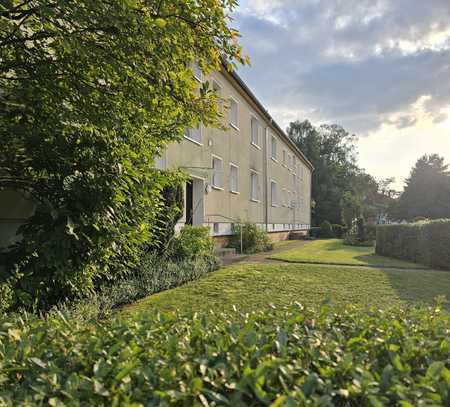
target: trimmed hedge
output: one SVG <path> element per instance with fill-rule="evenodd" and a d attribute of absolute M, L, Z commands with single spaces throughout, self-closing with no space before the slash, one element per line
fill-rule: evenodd
<path fill-rule="evenodd" d="M 170 406 L 218 406 L 326 406 L 449 405 L 450 372 L 447 364 L 450 350 L 449 337 L 449 317 L 438 308 L 383 311 L 372 311 L 344 308 L 335 311 L 328 307 L 317 310 L 304 310 L 300 305 L 278 310 L 262 311 L 256 314 L 196 315 L 181 316 L 144 313 L 130 320 L 118 319 L 88 323 L 64 319 L 63 314 L 45 321 L 30 317 L 0 319 L 0 405 L 21 405 Z"/>
<path fill-rule="evenodd" d="M 450 219 L 429 221 L 408 224 L 388 225 L 384 225 L 377 227 L 376 253 L 380 255 L 392 257 L 407 260 L 426 265 L 433 268 L 450 270 Z"/>

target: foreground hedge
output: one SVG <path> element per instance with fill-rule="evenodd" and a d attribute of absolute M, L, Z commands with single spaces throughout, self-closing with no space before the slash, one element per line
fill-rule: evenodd
<path fill-rule="evenodd" d="M 382 255 L 411 261 L 429 266 L 435 268 L 450 270 L 450 219 L 445 219 L 418 223 L 393 225 L 385 225 L 377 227 L 376 253 Z"/>
<path fill-rule="evenodd" d="M 448 405 L 450 384 L 449 357 L 450 319 L 438 309 L 379 311 L 366 312 L 348 308 L 336 312 L 326 308 L 316 311 L 304 310 L 300 305 L 283 309 L 249 315 L 218 315 L 182 317 L 175 315 L 153 316 L 148 312 L 128 321 L 118 319 L 88 324 L 65 319 L 62 315 L 46 321 L 35 319 L 0 320 L 0 405 L 128 405 L 141 406 L 172 405 L 187 406 L 198 405 L 261 406 L 368 406 L 399 405 L 403 406 Z"/>

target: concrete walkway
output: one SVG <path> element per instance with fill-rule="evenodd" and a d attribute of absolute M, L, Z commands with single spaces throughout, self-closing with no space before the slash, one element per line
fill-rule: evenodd
<path fill-rule="evenodd" d="M 282 252 L 304 246 L 306 244 L 310 243 L 310 241 L 300 240 L 292 240 L 290 241 L 284 241 L 279 243 L 279 247 L 275 246 L 274 250 L 267 252 L 258 253 L 250 255 L 237 255 L 232 257 L 228 257 L 223 259 L 223 266 L 226 266 L 238 263 L 248 264 L 252 264 L 256 263 L 260 264 L 279 263 L 283 263 L 282 261 L 269 259 L 269 257 Z"/>

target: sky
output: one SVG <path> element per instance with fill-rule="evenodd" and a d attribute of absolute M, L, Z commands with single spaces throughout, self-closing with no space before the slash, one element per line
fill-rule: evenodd
<path fill-rule="evenodd" d="M 400 189 L 417 159 L 424 154 L 439 153 L 450 165 L 450 0 L 240 0 L 240 5 L 233 15 L 233 26 L 239 29 L 245 54 L 250 56 L 252 66 L 239 68 L 238 72 L 283 129 L 292 121 L 309 119 L 313 124 L 336 123 L 358 136 L 359 165 L 376 178 L 396 177 L 395 188 Z"/>

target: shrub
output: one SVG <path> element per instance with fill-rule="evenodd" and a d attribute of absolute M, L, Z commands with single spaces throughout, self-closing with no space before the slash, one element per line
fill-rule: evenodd
<path fill-rule="evenodd" d="M 335 237 L 333 231 L 331 223 L 328 221 L 323 221 L 320 227 L 320 237 L 323 238 L 331 238 Z"/>
<path fill-rule="evenodd" d="M 214 248 L 214 243 L 213 239 L 210 235 L 210 230 L 208 227 L 184 225 L 177 237 L 173 238 L 169 246 L 169 256 L 170 256 L 176 259 L 186 259 L 212 255 Z"/>
<path fill-rule="evenodd" d="M 313 238 L 319 238 L 320 236 L 320 227 L 311 227 L 309 231 L 310 236 Z"/>
<path fill-rule="evenodd" d="M 241 250 L 241 229 L 242 231 L 242 252 L 249 254 L 259 252 L 272 250 L 273 245 L 270 242 L 267 232 L 261 229 L 255 224 L 247 221 L 246 223 L 235 225 L 228 247 L 235 248 L 239 253 Z"/>
<path fill-rule="evenodd" d="M 337 224 L 333 224 L 332 227 L 333 234 L 338 238 L 342 238 L 347 230 L 347 227 L 343 225 Z"/>
<path fill-rule="evenodd" d="M 149 254 L 143 258 L 140 268 L 117 281 L 102 284 L 97 291 L 87 297 L 74 302 L 60 304 L 52 309 L 51 313 L 62 312 L 67 313 L 73 318 L 84 320 L 94 320 L 109 317 L 117 308 L 158 292 L 177 287 L 188 282 L 196 280 L 208 273 L 218 269 L 220 265 L 218 258 L 212 255 L 186 259 L 178 261 L 172 261 Z"/>
<path fill-rule="evenodd" d="M 365 247 L 370 247 L 374 246 L 374 241 L 372 240 L 359 240 L 357 236 L 353 234 L 346 234 L 343 241 L 344 245 L 352 246 Z"/>
<path fill-rule="evenodd" d="M 433 268 L 437 268 L 450 270 L 450 219 L 438 220 L 407 224 L 385 225 L 379 226 L 377 229 L 376 250 L 377 254 L 411 261 L 423 264 Z"/>
<path fill-rule="evenodd" d="M 366 239 L 372 241 L 373 243 L 376 239 L 376 231 L 377 225 L 372 225 L 374 224 L 367 225 L 366 223 L 365 228 L 365 233 Z"/>
<path fill-rule="evenodd" d="M 44 321 L 31 317 L 0 319 L 1 350 L 0 355 L 0 405 L 160 405 L 301 406 L 386 406 L 450 405 L 448 356 L 450 349 L 448 338 L 449 316 L 440 312 L 439 308 L 380 311 L 349 308 L 334 310 L 324 306 L 321 310 L 304 309 L 299 305 L 278 309 L 267 309 L 248 315 L 231 312 L 223 315 L 186 315 L 142 313 L 129 320 L 118 318 L 90 323 L 67 320 L 62 314 Z"/>
<path fill-rule="evenodd" d="M 13 291 L 9 283 L 0 281 L 0 314 L 1 314 L 9 310 L 13 303 Z"/>

